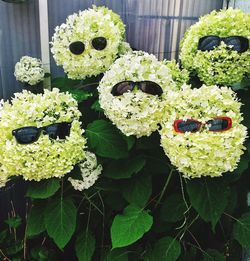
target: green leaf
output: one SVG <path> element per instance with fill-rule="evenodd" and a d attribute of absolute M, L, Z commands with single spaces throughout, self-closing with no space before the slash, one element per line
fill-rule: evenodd
<path fill-rule="evenodd" d="M 141 175 L 141 176 L 134 178 L 128 182 L 128 184 L 123 187 L 123 194 L 124 198 L 128 201 L 128 203 L 136 205 L 143 208 L 145 206 L 149 199 L 152 193 L 152 185 L 151 176 L 149 176 Z"/>
<path fill-rule="evenodd" d="M 189 197 L 191 203 L 194 208 L 202 218 L 205 222 L 211 222 L 213 229 L 219 220 L 228 203 L 228 199 L 230 191 L 228 185 L 219 178 L 204 178 L 202 179 L 194 180 L 187 182 L 187 190 Z"/>
<path fill-rule="evenodd" d="M 78 80 L 74 80 L 67 78 L 67 76 L 63 77 L 57 77 L 52 79 L 52 86 L 58 88 L 63 91 L 67 91 L 68 88 L 71 88 L 75 86 L 81 82 Z"/>
<path fill-rule="evenodd" d="M 36 199 L 45 199 L 50 197 L 55 194 L 60 187 L 60 180 L 55 178 L 53 179 L 43 180 L 39 182 L 31 182 L 29 185 L 28 190 L 26 196 Z"/>
<path fill-rule="evenodd" d="M 121 160 L 111 161 L 107 167 L 104 172 L 104 176 L 114 179 L 124 179 L 129 178 L 133 175 L 137 173 L 142 170 L 142 169 L 145 165 L 146 162 L 144 158 L 140 157 L 135 157 L 131 159 L 127 159 Z"/>
<path fill-rule="evenodd" d="M 45 206 L 44 206 L 41 204 L 37 205 L 35 205 L 32 207 L 28 216 L 27 225 L 27 236 L 29 237 L 40 234 L 41 232 L 45 231 L 44 216 Z"/>
<path fill-rule="evenodd" d="M 204 257 L 203 261 L 226 261 L 226 259 L 224 255 L 216 250 L 212 249 L 210 249 L 205 252 L 207 253 L 204 253 Z"/>
<path fill-rule="evenodd" d="M 15 228 L 17 228 L 22 224 L 22 220 L 20 216 L 17 215 L 17 216 L 9 218 L 10 219 L 5 220 L 5 223 L 9 225 L 9 227 L 17 229 Z"/>
<path fill-rule="evenodd" d="M 91 105 L 91 109 L 92 109 L 97 112 L 102 112 L 103 110 L 100 106 L 99 100 L 97 100 Z"/>
<path fill-rule="evenodd" d="M 129 151 L 133 148 L 134 145 L 136 140 L 135 137 L 131 136 L 127 136 L 123 135 L 124 140 L 127 142 L 127 146 Z"/>
<path fill-rule="evenodd" d="M 109 158 L 116 159 L 126 158 L 128 155 L 128 151 L 127 144 L 123 137 L 115 127 L 111 123 L 104 120 L 96 120 L 87 126 L 86 133 L 88 140 L 88 144 L 89 148 L 94 150 L 96 154 L 100 156 Z"/>
<path fill-rule="evenodd" d="M 250 247 L 250 213 L 246 213 L 242 215 L 240 219 L 235 222 L 233 229 L 233 233 L 234 237 L 243 247 L 248 248 Z"/>
<path fill-rule="evenodd" d="M 163 203 L 160 212 L 160 218 L 164 221 L 171 222 L 175 222 L 179 221 L 184 218 L 184 213 L 186 210 L 186 206 L 183 199 L 182 195 L 178 194 L 173 194 L 167 198 L 166 199 Z"/>
<path fill-rule="evenodd" d="M 171 261 L 176 261 L 180 255 L 181 253 L 181 247 L 179 242 L 173 238 L 169 237 L 165 237 L 163 238 L 162 238 L 155 244 L 153 249 L 151 253 L 145 258 L 145 261 L 158 261 L 162 260 Z"/>
<path fill-rule="evenodd" d="M 23 241 L 19 240 L 15 241 L 13 241 L 9 247 L 5 248 L 5 254 L 8 255 L 14 255 L 22 251 L 23 249 Z"/>
<path fill-rule="evenodd" d="M 3 229 L 0 233 L 0 245 L 3 244 L 3 243 L 6 239 L 8 235 L 8 231 L 6 228 L 4 231 Z"/>
<path fill-rule="evenodd" d="M 127 207 L 127 202 L 120 193 L 116 192 L 113 192 L 109 190 L 109 192 L 105 200 L 106 205 L 110 207 L 111 209 L 116 211 L 120 211 L 125 208 L 126 205 Z"/>
<path fill-rule="evenodd" d="M 91 261 L 93 255 L 95 250 L 95 246 L 96 242 L 95 239 L 92 234 L 88 232 L 88 233 L 85 232 L 78 235 L 76 242 L 75 247 L 76 254 L 79 261 Z"/>
<path fill-rule="evenodd" d="M 75 230 L 76 224 L 76 218 L 77 210 L 71 198 L 66 199 L 60 198 L 49 202 L 46 208 L 44 216 L 45 216 L 45 224 L 48 234 L 54 241 L 61 250 L 67 243 L 68 243 L 72 236 Z"/>
<path fill-rule="evenodd" d="M 77 89 L 68 89 L 67 92 L 69 92 L 71 94 L 73 98 L 79 102 L 81 102 L 88 99 L 88 98 L 93 96 L 93 94 L 89 92 L 83 90 Z"/>
<path fill-rule="evenodd" d="M 112 246 L 113 248 L 122 247 L 129 245 L 135 242 L 141 238 L 145 233 L 149 231 L 153 223 L 153 219 L 151 215 L 150 215 L 145 211 L 136 206 L 130 205 L 125 208 L 122 215 L 117 215 L 114 219 L 111 228 L 111 232 Z"/>
<path fill-rule="evenodd" d="M 193 247 L 191 247 L 187 253 L 187 250 L 183 251 L 182 254 L 178 260 L 179 261 L 192 261 L 197 260 L 196 255 L 197 257 L 197 249 Z"/>
<path fill-rule="evenodd" d="M 30 252 L 32 258 L 36 259 L 34 260 L 44 261 L 48 261 L 49 255 L 49 250 L 44 247 L 39 247 L 41 246 L 33 248 L 32 248 Z"/>
<path fill-rule="evenodd" d="M 166 156 L 161 147 L 157 149 L 150 150 L 145 154 L 143 154 L 147 162 L 146 165 L 145 169 L 152 173 L 161 173 L 165 174 L 169 173 L 170 170 L 167 157 Z"/>
<path fill-rule="evenodd" d="M 128 251 L 125 249 L 115 249 L 113 250 L 109 253 L 108 254 L 106 260 L 107 261 L 128 261 Z"/>

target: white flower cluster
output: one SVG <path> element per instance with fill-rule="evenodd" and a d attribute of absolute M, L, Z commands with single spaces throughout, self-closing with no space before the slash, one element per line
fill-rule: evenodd
<path fill-rule="evenodd" d="M 103 77 L 98 89 L 100 94 L 99 98 L 100 104 L 108 118 L 127 136 L 134 135 L 138 137 L 145 136 L 149 136 L 153 131 L 157 130 L 162 115 L 162 111 L 166 103 L 165 98 L 168 90 L 178 90 L 178 88 L 172 79 L 170 70 L 168 68 L 163 62 L 158 61 L 155 56 L 142 51 L 135 51 L 124 55 L 117 59 Z M 162 89 L 164 93 L 160 96 L 148 94 L 139 90 L 135 90 L 131 92 L 127 92 L 119 96 L 113 96 L 111 92 L 114 85 L 118 83 L 127 80 L 137 82 L 146 80 L 156 82 Z"/>
<path fill-rule="evenodd" d="M 165 112 L 162 123 L 162 128 L 160 132 L 161 136 L 161 144 L 166 154 L 169 158 L 172 164 L 177 167 L 180 172 L 186 177 L 192 178 L 204 176 L 209 176 L 213 177 L 220 176 L 225 172 L 232 171 L 236 168 L 245 148 L 243 144 L 247 136 L 247 128 L 240 123 L 243 119 L 240 111 L 241 103 L 237 100 L 236 95 L 231 89 L 227 87 L 207 86 L 203 85 L 200 89 L 191 89 L 190 86 L 184 85 L 182 91 L 169 93 L 168 106 Z M 189 132 L 183 133 L 179 133 L 175 131 L 173 125 L 175 120 L 181 119 L 185 120 L 190 119 L 194 119 L 200 122 L 205 123 L 213 118 L 222 116 L 230 117 L 232 120 L 232 128 L 226 131 L 214 132 L 208 130 L 208 128 L 203 128 L 199 131 L 194 133 Z"/>
<path fill-rule="evenodd" d="M 1 110 L 0 133 L 1 133 L 0 142 L 0 183 L 6 182 L 10 177 L 20 175 L 26 180 L 32 180 L 39 181 L 43 179 L 47 179 L 53 177 L 61 177 L 70 172 L 77 163 L 82 161 L 85 157 L 84 148 L 87 140 L 82 136 L 83 132 L 81 128 L 81 122 L 79 121 L 81 114 L 77 107 L 77 102 L 69 93 L 60 93 L 58 89 L 54 89 L 51 91 L 45 90 L 44 94 L 35 95 L 27 91 L 20 93 L 16 93 L 14 98 L 9 102 L 5 102 Z M 11 133 L 14 129 L 30 126 L 34 126 L 38 128 L 61 122 L 66 122 L 71 123 L 70 134 L 63 139 L 50 139 L 48 135 L 42 132 L 36 142 L 25 144 L 19 144 Z"/>
<path fill-rule="evenodd" d="M 230 8 L 217 11 L 212 11 L 211 13 L 200 18 L 198 22 L 191 26 L 187 31 L 181 43 L 180 57 L 183 67 L 190 71 L 193 74 L 197 74 L 198 76 L 205 84 L 210 85 L 216 84 L 228 86 L 241 81 L 244 76 L 250 75 L 250 47 L 246 52 L 241 53 L 233 51 L 226 45 L 222 41 L 219 46 L 210 51 L 204 51 L 198 50 L 199 39 L 205 36 L 217 36 L 221 37 L 240 36 L 247 38 L 250 42 L 250 15 L 239 9 Z"/>
<path fill-rule="evenodd" d="M 51 41 L 52 46 L 51 51 L 57 64 L 63 67 L 69 78 L 74 79 L 85 79 L 86 77 L 95 76 L 106 71 L 117 57 L 119 53 L 130 49 L 124 42 L 125 26 L 119 16 L 107 8 L 105 7 L 99 7 L 93 6 L 92 9 L 81 11 L 77 14 L 73 14 L 68 17 L 65 23 L 55 28 L 55 33 Z M 106 45 L 104 49 L 95 49 L 92 44 L 92 40 L 98 37 L 102 37 L 106 39 Z M 76 54 L 72 53 L 70 49 L 70 45 L 75 42 L 78 42 L 81 46 L 81 50 Z"/>
<path fill-rule="evenodd" d="M 95 154 L 87 151 L 85 153 L 85 160 L 77 165 L 79 166 L 81 173 L 81 179 L 74 179 L 70 177 L 68 180 L 74 188 L 75 190 L 82 191 L 89 188 L 90 187 L 95 183 L 102 171 L 102 166 L 97 164 L 97 160 Z"/>
<path fill-rule="evenodd" d="M 16 63 L 15 67 L 15 71 L 14 74 L 16 78 L 16 80 L 24 83 L 28 83 L 30 85 L 35 85 L 40 82 L 44 80 L 45 73 L 43 68 L 42 61 L 39 59 L 28 56 L 23 56 L 20 60 L 20 61 Z"/>

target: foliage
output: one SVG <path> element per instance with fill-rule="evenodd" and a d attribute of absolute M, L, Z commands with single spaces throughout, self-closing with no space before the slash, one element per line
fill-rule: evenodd
<path fill-rule="evenodd" d="M 160 139 L 159 134 L 155 133 L 150 136 L 137 139 L 125 136 L 106 118 L 101 110 L 96 110 L 96 105 L 98 98 L 95 88 L 86 91 L 90 94 L 79 103 L 79 107 L 84 114 L 88 116 L 85 122 L 86 134 L 89 149 L 97 155 L 97 161 L 103 165 L 103 173 L 94 186 L 81 192 L 75 191 L 68 181 L 68 175 L 60 180 L 53 178 L 38 183 L 29 181 L 26 195 L 30 200 L 27 217 L 16 214 L 8 219 L 0 233 L 1 255 L 16 260 L 47 260 L 55 261 L 64 259 L 71 260 L 136 261 L 140 260 L 151 261 L 174 261 L 215 260 L 224 261 L 227 255 L 230 261 L 235 261 L 235 257 L 239 256 L 243 247 L 249 247 L 250 238 L 249 229 L 249 210 L 245 202 L 249 184 L 247 175 L 250 158 L 248 150 L 243 155 L 237 169 L 231 174 L 227 173 L 218 178 L 205 177 L 187 181 L 171 165 L 160 146 Z M 54 82 L 57 87 L 61 88 L 67 85 L 71 87 L 82 85 L 79 89 L 84 92 L 89 80 L 81 82 L 69 80 L 68 78 L 57 78 Z M 250 93 L 247 89 L 237 91 L 243 102 L 248 106 Z M 75 169 L 71 172 L 77 176 L 79 170 Z"/>
<path fill-rule="evenodd" d="M 248 176 L 250 157 L 250 141 L 243 145 L 247 148 L 239 160 L 237 148 L 243 153 L 242 140 L 238 140 L 229 148 L 237 154 L 232 169 L 228 163 L 228 153 L 222 156 L 220 162 L 212 161 L 215 169 L 219 163 L 227 165 L 231 171 L 220 177 L 203 176 L 201 170 L 195 172 L 199 178 L 189 180 L 183 177 L 166 156 L 160 145 L 160 135 L 156 132 L 144 137 L 125 136 L 105 115 L 100 105 L 97 89 L 103 75 L 84 80 L 72 80 L 67 77 L 52 78 L 52 85 L 60 90 L 61 94 L 68 92 L 76 99 L 66 100 L 63 106 L 78 102 L 78 107 L 82 115 L 77 111 L 75 117 L 82 122 L 82 126 L 85 130 L 83 143 L 87 140 L 89 150 L 96 155 L 94 166 L 102 166 L 103 172 L 95 184 L 87 189 L 76 191 L 69 182 L 70 178 L 79 179 L 79 165 L 58 177 L 48 174 L 48 179 L 38 182 L 29 181 L 24 184 L 28 186 L 24 204 L 15 209 L 15 198 L 6 199 L 6 207 L 11 200 L 10 207 L 0 214 L 6 214 L 0 225 L 0 259 L 6 261 L 57 261 L 61 260 L 98 261 L 223 261 L 239 261 L 243 248 L 250 248 L 250 212 L 246 202 L 250 183 Z M 189 88 L 187 97 L 194 107 L 202 100 L 207 105 L 206 98 L 215 93 L 210 110 L 214 110 L 214 102 L 220 103 L 219 112 L 223 112 L 229 102 L 234 108 L 230 116 L 238 122 L 242 120 L 245 126 L 250 127 L 249 113 L 250 99 L 249 79 L 246 78 L 232 87 L 243 104 L 242 115 L 239 111 L 240 103 L 234 98 L 229 88 L 224 88 L 224 94 L 229 99 L 220 99 L 223 95 L 218 87 L 211 88 L 194 100 L 190 98 L 193 91 Z M 166 62 L 174 78 L 186 79 L 187 71 L 179 71 L 175 62 Z M 6 150 L 0 150 L 2 158 L 14 158 L 15 154 L 8 151 L 10 143 L 5 142 Z M 7 117 L 4 121 L 19 125 L 23 124 L 23 119 L 17 116 Z M 17 106 L 14 111 L 22 114 L 26 120 L 25 124 L 30 124 L 28 115 L 24 111 L 31 111 L 31 108 L 23 108 L 24 112 Z M 19 194 L 17 185 L 8 189 L 7 193 L 16 194 L 21 200 L 24 195 L 22 190 Z M 118 69 L 116 76 L 109 72 L 109 80 L 114 84 L 121 80 Z M 180 149 L 182 144 L 177 144 L 172 137 L 172 144 L 167 149 L 175 148 L 178 153 L 186 154 Z M 47 171 L 44 167 L 48 163 L 46 159 L 35 174 L 40 177 Z M 188 111 L 191 107 L 178 103 L 182 111 Z M 206 141 L 197 158 L 206 153 Z M 159 78 L 169 80 L 164 68 L 162 74 Z M 190 82 L 194 83 L 192 87 L 198 87 L 197 79 L 191 78 Z M 204 106 L 202 110 L 194 110 L 197 117 L 205 111 Z M 140 134 L 146 131 L 136 126 L 135 130 Z M 28 159 L 33 162 L 34 153 L 32 149 Z M 2 188 L 0 194 L 5 199 L 6 190 Z M 118 26 L 122 26 L 119 17 L 115 17 Z M 18 161 L 13 161 L 12 168 L 18 167 Z M 163 66 L 156 63 L 155 72 L 160 73 L 157 68 Z M 226 137 L 222 145 L 229 147 Z M 76 139 L 74 145 L 79 145 L 80 139 Z M 172 87 L 178 89 L 182 82 L 178 82 L 178 86 Z M 112 104 L 108 98 L 106 106 Z M 87 71 L 83 78 L 92 73 Z M 148 134 L 159 127 L 155 126 Z M 197 168 L 202 167 L 198 160 Z M 37 103 L 41 102 L 38 94 Z M 153 102 L 149 99 L 148 107 Z M 218 155 L 223 150 L 217 149 Z M 1 135 L 9 136 L 3 131 Z M 0 183 L 7 182 L 8 177 Z M 100 12 L 108 12 L 105 8 Z M 148 79 L 148 71 L 144 76 Z M 106 87 L 104 80 L 101 85 Z M 76 132 L 82 138 L 80 131 Z M 206 164 L 212 163 L 207 159 Z M 77 74 L 72 78 L 78 78 Z"/>

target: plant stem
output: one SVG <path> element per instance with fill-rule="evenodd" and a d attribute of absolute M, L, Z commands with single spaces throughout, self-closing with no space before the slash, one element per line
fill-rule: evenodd
<path fill-rule="evenodd" d="M 163 197 L 170 182 L 172 175 L 174 171 L 174 170 L 172 167 L 171 170 L 164 186 L 158 199 L 155 205 L 155 208 L 159 205 Z"/>

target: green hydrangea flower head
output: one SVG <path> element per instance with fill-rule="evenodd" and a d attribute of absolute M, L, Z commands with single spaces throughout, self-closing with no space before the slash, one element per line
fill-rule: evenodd
<path fill-rule="evenodd" d="M 170 71 L 173 79 L 178 87 L 181 88 L 182 85 L 189 82 L 189 71 L 185 69 L 181 69 L 178 63 L 174 59 L 172 60 L 164 60 L 165 65 L 166 64 Z"/>
<path fill-rule="evenodd" d="M 55 28 L 55 32 L 52 38 L 52 46 L 51 51 L 55 60 L 57 65 L 62 66 L 69 78 L 74 79 L 84 79 L 87 77 L 95 76 L 106 71 L 117 57 L 120 51 L 122 52 L 129 47 L 124 43 L 125 33 L 125 27 L 119 15 L 104 7 L 99 7 L 93 6 L 93 8 L 82 11 L 73 14 L 68 17 L 65 23 Z"/>
<path fill-rule="evenodd" d="M 193 74 L 198 75 L 201 81 L 208 85 L 212 85 L 214 84 L 230 86 L 242 80 L 244 76 L 250 76 L 250 45 L 247 50 L 243 52 L 238 52 L 234 50 L 230 46 L 225 44 L 222 39 L 219 45 L 212 50 L 208 51 L 204 51 L 198 50 L 198 43 L 201 38 L 207 36 L 217 36 L 222 37 L 239 36 L 244 37 L 250 40 L 250 14 L 246 14 L 242 10 L 229 8 L 218 11 L 212 11 L 211 13 L 200 18 L 198 22 L 189 28 L 184 37 L 181 43 L 180 57 L 183 67 L 190 71 Z"/>
<path fill-rule="evenodd" d="M 162 129 L 160 130 L 161 138 L 161 144 L 166 154 L 169 158 L 172 164 L 187 178 L 194 178 L 204 176 L 208 176 L 215 177 L 220 176 L 225 172 L 231 172 L 236 168 L 245 148 L 243 144 L 247 136 L 247 128 L 240 123 L 243 119 L 240 111 L 241 103 L 237 100 L 236 95 L 229 87 L 208 86 L 204 85 L 198 89 L 191 89 L 189 85 L 183 85 L 181 92 L 169 92 L 168 106 L 166 107 L 162 123 Z M 175 120 L 181 120 L 194 119 L 204 124 L 202 128 L 196 132 L 190 132 L 180 133 L 175 130 L 173 125 Z M 228 130 L 217 132 L 209 131 L 206 122 L 217 117 L 229 117 L 232 121 L 232 127 Z"/>
<path fill-rule="evenodd" d="M 42 179 L 47 179 L 53 177 L 62 177 L 73 169 L 74 165 L 83 160 L 85 155 L 83 150 L 87 141 L 82 135 L 83 131 L 79 119 L 81 114 L 77 107 L 77 103 L 69 93 L 60 93 L 58 89 L 54 89 L 51 91 L 45 90 L 44 94 L 35 95 L 25 90 L 20 93 L 16 93 L 14 98 L 9 102 L 7 101 L 2 104 L 0 111 L 0 131 L 1 135 L 0 140 L 0 180 L 2 184 L 12 176 L 22 176 L 26 180 L 33 180 L 38 181 Z M 19 128 L 30 126 L 38 127 L 38 128 L 61 122 L 71 123 L 70 134 L 63 139 L 50 139 L 46 133 L 42 132 L 37 141 L 27 144 L 20 144 L 13 135 L 12 131 Z"/>
<path fill-rule="evenodd" d="M 162 116 L 162 111 L 165 105 L 165 96 L 169 89 L 178 90 L 178 88 L 172 78 L 171 72 L 164 62 L 159 62 L 154 55 L 139 51 L 135 51 L 126 54 L 117 59 L 107 72 L 104 75 L 98 89 L 100 94 L 99 98 L 100 104 L 108 118 L 127 136 L 134 135 L 138 137 L 148 136 L 153 132 L 158 129 L 158 124 Z M 113 87 L 118 83 L 129 80 L 134 82 L 151 81 L 156 83 L 161 87 L 163 92 L 161 96 L 148 94 L 138 89 L 124 93 L 123 95 L 115 96 L 111 93 Z"/>

